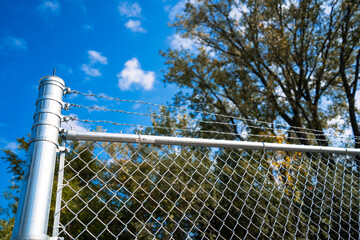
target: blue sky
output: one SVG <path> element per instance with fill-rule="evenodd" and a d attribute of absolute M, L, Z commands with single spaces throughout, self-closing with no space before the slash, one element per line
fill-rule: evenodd
<path fill-rule="evenodd" d="M 38 81 L 41 77 L 52 74 L 52 69 L 56 67 L 56 75 L 64 79 L 67 85 L 73 89 L 85 92 L 101 93 L 118 98 L 137 100 L 142 100 L 155 103 L 164 103 L 170 100 L 177 91 L 176 86 L 164 86 L 162 82 L 162 71 L 165 60 L 159 55 L 159 51 L 171 48 L 191 48 L 191 41 L 180 38 L 174 29 L 167 26 L 183 9 L 185 0 L 148 0 L 126 1 L 115 0 L 103 1 L 81 0 L 13 0 L 11 1 L 0 1 L 0 77 L 2 85 L 2 94 L 0 94 L 0 110 L 2 114 L 0 121 L 0 148 L 16 149 L 16 138 L 24 136 L 30 132 L 37 94 Z M 10 184 L 11 177 L 7 172 L 5 163 L 0 162 L 0 193 Z M 91 98 L 77 100 L 80 96 L 69 99 L 85 105 L 102 104 Z M 128 108 L 140 111 L 136 105 Z M 92 126 L 84 124 L 80 126 L 87 128 Z M 0 205 L 5 203 L 1 196 Z M 114 107 L 114 105 L 107 105 L 104 107 Z"/>

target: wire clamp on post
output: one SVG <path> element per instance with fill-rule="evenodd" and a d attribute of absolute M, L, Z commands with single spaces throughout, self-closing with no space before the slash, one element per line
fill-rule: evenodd
<path fill-rule="evenodd" d="M 64 240 L 64 237 L 50 237 L 49 240 Z"/>
<path fill-rule="evenodd" d="M 64 116 L 64 114 L 61 118 L 61 121 L 64 122 L 68 122 L 73 119 L 69 116 Z"/>
<path fill-rule="evenodd" d="M 266 147 L 265 142 L 262 142 L 263 146 L 263 150 L 262 148 L 263 152 L 263 158 L 265 158 L 266 154 Z"/>
<path fill-rule="evenodd" d="M 136 140 L 137 143 L 141 143 L 142 140 L 141 137 L 140 131 L 136 130 L 136 132 L 135 132 L 138 137 Z"/>
<path fill-rule="evenodd" d="M 69 94 L 73 93 L 73 92 L 70 87 L 65 87 L 64 92 L 64 94 Z"/>
<path fill-rule="evenodd" d="M 72 105 L 69 103 L 63 103 L 63 105 L 62 106 L 65 111 L 71 110 L 70 109 Z"/>
<path fill-rule="evenodd" d="M 58 151 L 58 152 L 63 153 L 63 152 L 68 153 L 70 152 L 70 148 L 61 146 L 59 146 Z"/>

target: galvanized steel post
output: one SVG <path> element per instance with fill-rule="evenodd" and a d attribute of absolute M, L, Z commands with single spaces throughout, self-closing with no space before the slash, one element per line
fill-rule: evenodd
<path fill-rule="evenodd" d="M 24 176 L 19 205 L 17 210 L 15 224 L 12 237 L 13 240 L 24 239 L 40 240 L 49 239 L 47 232 L 54 174 L 56 159 L 56 155 L 59 147 L 58 142 L 61 119 L 61 112 L 63 104 L 62 100 L 64 95 L 65 83 L 61 78 L 54 76 L 47 76 L 40 79 L 39 93 L 36 105 L 29 149 L 29 154 Z"/>

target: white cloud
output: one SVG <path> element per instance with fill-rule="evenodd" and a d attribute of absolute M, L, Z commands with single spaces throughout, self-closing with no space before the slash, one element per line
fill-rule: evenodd
<path fill-rule="evenodd" d="M 355 94 L 355 105 L 358 110 L 360 110 L 360 90 L 357 90 Z"/>
<path fill-rule="evenodd" d="M 3 149 L 9 149 L 15 152 L 18 152 L 18 149 L 19 143 L 15 142 L 8 141 L 7 139 L 0 137 L 0 148 Z"/>
<path fill-rule="evenodd" d="M 193 40 L 186 38 L 181 37 L 179 34 L 175 34 L 169 37 L 170 42 L 171 40 L 170 44 L 171 48 L 176 50 L 185 49 L 192 50 L 196 47 L 196 43 Z"/>
<path fill-rule="evenodd" d="M 215 53 L 211 47 L 202 45 L 200 42 L 195 39 L 184 38 L 180 35 L 179 34 L 175 34 L 173 35 L 168 37 L 168 39 L 170 42 L 170 47 L 174 50 L 187 50 L 190 52 L 194 53 L 198 53 L 200 49 L 202 49 L 206 51 L 209 55 L 209 56 L 213 58 L 216 54 Z"/>
<path fill-rule="evenodd" d="M 177 15 L 181 15 L 181 14 L 184 10 L 187 0 L 180 0 L 177 4 L 170 8 L 169 8 L 168 12 L 169 10 L 169 20 L 172 22 L 176 20 L 177 16 Z"/>
<path fill-rule="evenodd" d="M 107 63 L 107 59 L 106 57 L 101 55 L 101 53 L 93 50 L 89 50 L 88 53 L 90 61 L 90 63 L 98 63 L 96 62 L 103 64 L 107 64 L 108 62 Z"/>
<path fill-rule="evenodd" d="M 127 18 L 141 18 L 141 9 L 140 5 L 136 2 L 135 2 L 131 4 L 129 2 L 125 1 L 126 2 L 121 2 L 118 8 L 121 15 L 126 17 Z M 140 20 L 136 20 L 130 19 L 124 24 L 125 27 L 133 32 L 146 33 L 147 31 L 141 26 L 141 22 Z"/>
<path fill-rule="evenodd" d="M 91 77 L 98 77 L 102 75 L 99 69 L 94 66 L 95 65 L 99 64 L 104 65 L 108 64 L 107 57 L 104 56 L 99 52 L 92 50 L 88 50 L 88 54 L 89 62 L 88 64 L 83 64 L 81 68 L 83 72 L 87 75 Z"/>
<path fill-rule="evenodd" d="M 329 5 L 323 7 L 323 8 L 326 15 L 330 15 L 332 9 L 331 6 L 327 6 Z"/>
<path fill-rule="evenodd" d="M 326 135 L 327 135 L 332 142 L 332 145 L 336 147 L 344 147 L 344 140 L 352 142 L 353 140 L 353 133 L 351 127 L 348 126 L 345 122 L 345 120 L 343 116 L 339 115 L 329 121 L 328 123 L 330 127 L 325 130 Z"/>
<path fill-rule="evenodd" d="M 86 96 L 85 99 L 96 102 L 99 100 L 94 96 Z M 88 94 L 92 94 L 92 92 L 90 91 L 88 91 Z"/>
<path fill-rule="evenodd" d="M 13 151 L 16 151 L 18 149 L 19 145 L 19 143 L 15 142 L 10 142 L 6 145 L 5 149 L 9 149 Z"/>
<path fill-rule="evenodd" d="M 137 32 L 146 33 L 146 31 L 141 25 L 141 21 L 139 20 L 132 20 L 130 19 L 129 21 L 125 23 L 125 27 L 129 29 L 133 32 Z"/>
<path fill-rule="evenodd" d="M 93 30 L 93 26 L 92 26 L 88 24 L 85 24 L 82 26 L 84 30 L 88 31 L 92 31 Z"/>
<path fill-rule="evenodd" d="M 97 77 L 101 76 L 101 74 L 99 70 L 99 69 L 94 68 L 91 64 L 83 64 L 81 69 L 83 70 L 81 71 L 84 71 L 86 75 L 93 77 Z"/>
<path fill-rule="evenodd" d="M 53 1 L 48 0 L 44 0 L 39 6 L 38 4 L 38 9 L 44 13 L 52 13 L 58 15 L 60 12 L 60 4 L 58 0 L 51 0 Z"/>
<path fill-rule="evenodd" d="M 132 58 L 125 63 L 125 67 L 121 72 L 117 74 L 118 80 L 118 85 L 121 90 L 128 90 L 133 85 L 138 88 L 140 87 L 144 89 L 144 90 L 148 90 L 152 89 L 154 84 L 155 78 L 155 73 L 151 71 L 146 71 L 142 70 L 139 62 L 137 58 Z"/>
<path fill-rule="evenodd" d="M 131 4 L 128 2 L 121 2 L 118 8 L 119 11 L 122 16 L 131 17 L 141 17 L 141 9 L 140 5 L 136 2 L 135 2 L 132 4 Z"/>
<path fill-rule="evenodd" d="M 232 5 L 231 10 L 229 13 L 229 17 L 237 21 L 240 20 L 243 15 L 243 12 L 241 11 L 242 10 L 234 6 L 233 7 Z"/>
<path fill-rule="evenodd" d="M 187 2 L 188 2 L 196 6 L 199 4 L 198 0 L 180 0 L 173 6 L 166 6 L 165 11 L 169 12 L 168 13 L 168 17 L 170 21 L 170 22 L 174 22 L 176 19 L 178 15 L 180 15 L 179 16 L 183 14 Z"/>
<path fill-rule="evenodd" d="M 1 48 L 5 49 L 22 50 L 27 50 L 27 44 L 25 40 L 21 38 L 16 37 L 8 35 L 3 38 L 1 42 L 2 42 L 3 47 Z"/>
<path fill-rule="evenodd" d="M 132 108 L 134 109 L 132 110 L 134 110 L 138 109 L 142 107 L 142 104 L 137 103 L 135 104 L 134 104 Z"/>

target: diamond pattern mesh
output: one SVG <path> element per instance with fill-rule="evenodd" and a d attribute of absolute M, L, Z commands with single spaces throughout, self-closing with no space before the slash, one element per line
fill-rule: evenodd
<path fill-rule="evenodd" d="M 164 146 L 92 142 L 70 142 L 71 152 L 67 154 L 65 162 L 63 183 L 59 227 L 59 236 L 68 239 L 256 239 L 273 239 L 277 238 L 294 239 L 359 239 L 360 213 L 359 204 L 359 174 L 354 163 L 354 156 L 329 154 L 291 153 L 272 151 Z"/>

